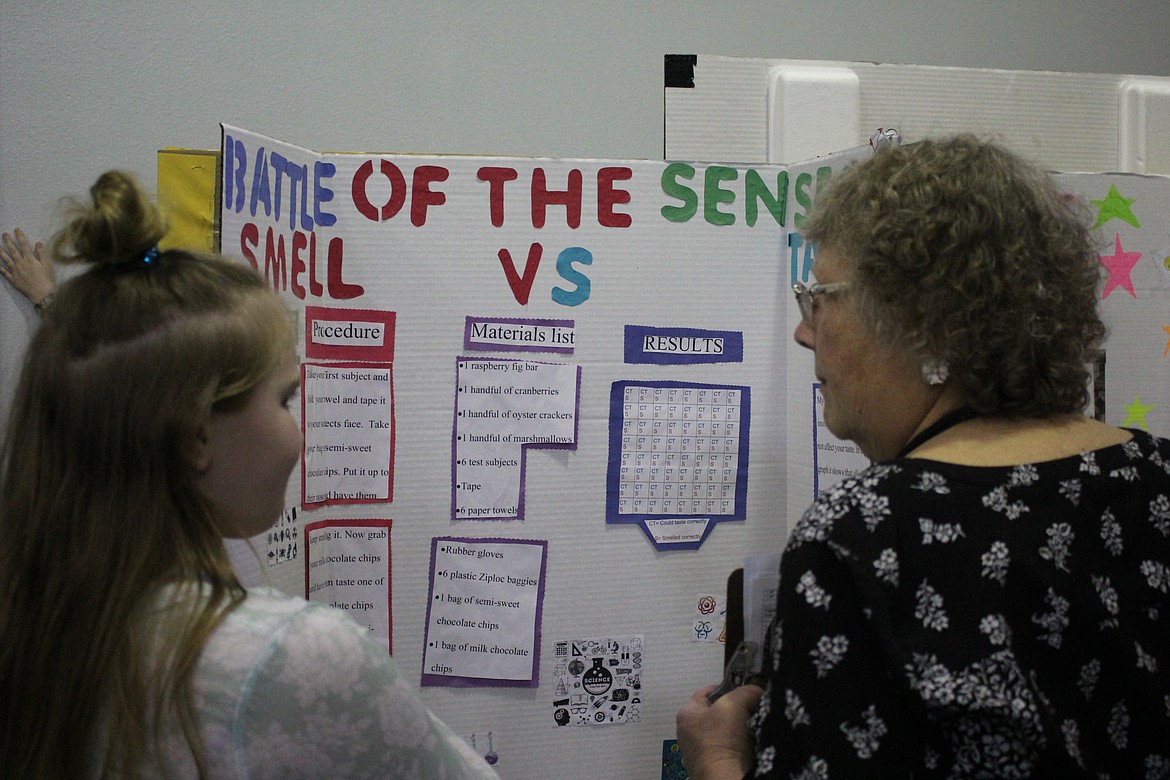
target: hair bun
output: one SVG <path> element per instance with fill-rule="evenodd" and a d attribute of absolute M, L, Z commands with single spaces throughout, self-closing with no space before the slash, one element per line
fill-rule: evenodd
<path fill-rule="evenodd" d="M 71 218 L 64 229 L 53 239 L 54 254 L 61 262 L 87 262 L 110 265 L 127 265 L 138 261 L 162 239 L 166 232 L 165 223 L 155 204 L 149 199 L 134 176 L 126 171 L 113 170 L 102 174 L 90 188 L 91 204 L 74 202 L 69 210 Z"/>

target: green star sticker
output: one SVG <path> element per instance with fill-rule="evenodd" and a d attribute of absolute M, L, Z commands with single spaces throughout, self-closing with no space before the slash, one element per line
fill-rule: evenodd
<path fill-rule="evenodd" d="M 1130 208 L 1135 199 L 1131 198 L 1125 198 L 1120 194 L 1115 185 L 1111 185 L 1107 196 L 1102 200 L 1090 200 L 1091 203 L 1099 208 L 1099 213 L 1093 228 L 1099 227 L 1114 218 L 1120 219 L 1136 228 L 1141 228 L 1140 223 Z"/>
<path fill-rule="evenodd" d="M 1150 411 L 1155 408 L 1156 404 L 1143 405 L 1139 396 L 1135 396 L 1134 400 L 1130 404 L 1125 406 L 1126 412 L 1126 416 L 1121 427 L 1139 427 L 1144 430 L 1148 430 L 1146 419 L 1146 414 Z"/>

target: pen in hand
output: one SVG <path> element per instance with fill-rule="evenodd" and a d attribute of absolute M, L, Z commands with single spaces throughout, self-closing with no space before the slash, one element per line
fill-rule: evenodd
<path fill-rule="evenodd" d="M 723 678 L 719 686 L 710 692 L 707 697 L 709 702 L 713 702 L 730 691 L 750 681 L 753 665 L 758 648 L 757 643 L 747 640 L 742 640 L 726 665 Z"/>

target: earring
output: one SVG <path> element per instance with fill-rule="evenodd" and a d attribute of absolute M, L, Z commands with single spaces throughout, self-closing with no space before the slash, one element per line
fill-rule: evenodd
<path fill-rule="evenodd" d="M 940 385 L 946 382 L 949 376 L 949 365 L 946 360 L 929 359 L 923 363 L 920 370 L 923 380 L 928 384 L 934 386 Z"/>

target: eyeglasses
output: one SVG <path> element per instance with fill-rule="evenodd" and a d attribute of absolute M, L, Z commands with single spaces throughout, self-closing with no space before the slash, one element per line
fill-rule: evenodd
<path fill-rule="evenodd" d="M 799 282 L 794 282 L 792 287 L 804 322 L 809 325 L 813 325 L 814 308 L 815 298 L 820 295 L 828 295 L 840 292 L 848 288 L 850 282 L 844 281 L 835 283 L 823 284 L 817 283 L 807 286 Z"/>

